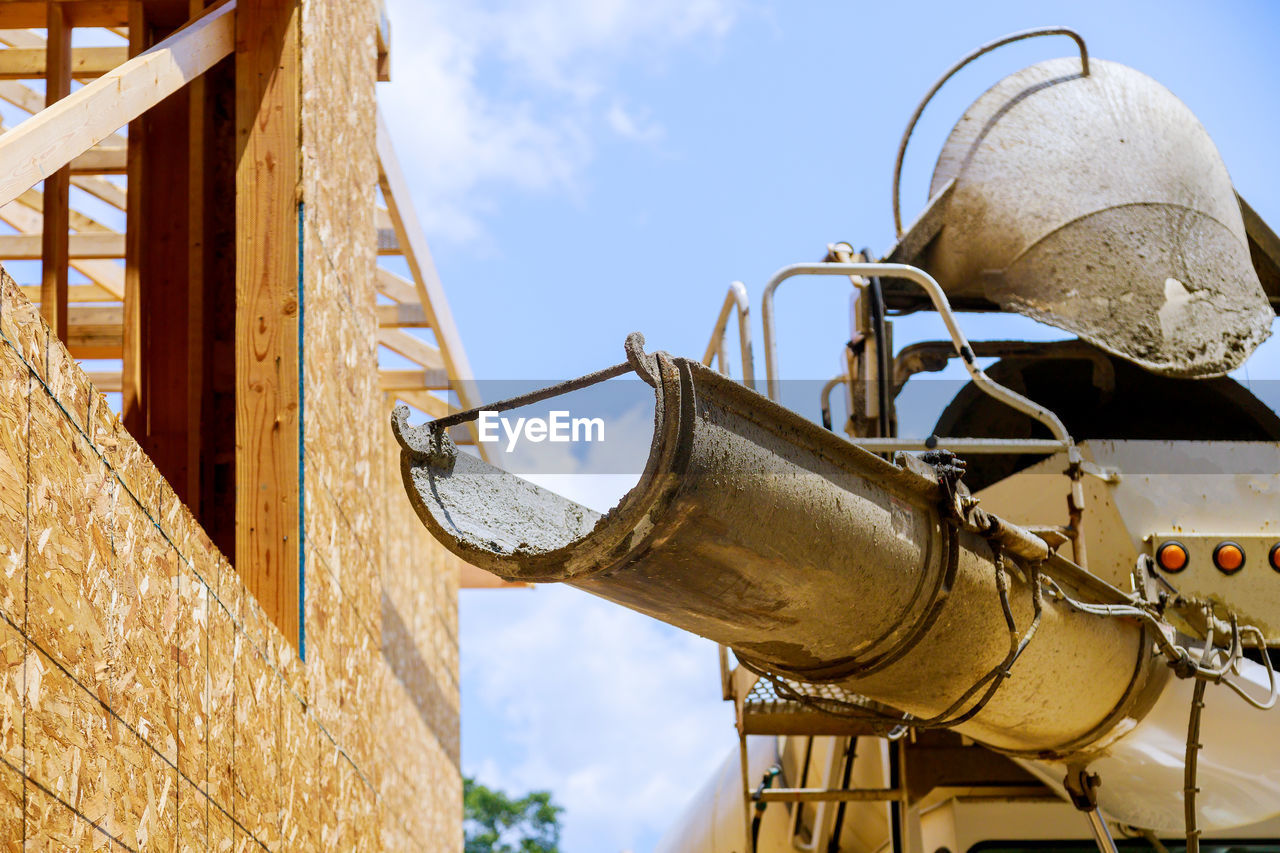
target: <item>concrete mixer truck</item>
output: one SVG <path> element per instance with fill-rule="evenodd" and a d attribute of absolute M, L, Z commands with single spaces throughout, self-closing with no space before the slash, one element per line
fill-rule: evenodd
<path fill-rule="evenodd" d="M 746 288 L 731 288 L 703 359 L 647 351 L 639 333 L 624 342 L 625 361 L 568 383 L 482 407 L 500 412 L 627 374 L 652 390 L 653 436 L 642 475 L 613 510 L 600 514 L 459 450 L 448 432 L 481 414 L 475 409 L 411 427 L 402 408 L 393 417 L 407 495 L 430 532 L 461 558 L 506 580 L 565 583 L 719 643 L 724 696 L 733 702 L 740 748 L 698 795 L 662 845 L 666 851 L 875 851 L 945 853 L 979 850 L 1280 849 L 1280 730 L 1274 662 L 1280 638 L 1280 417 L 1231 377 L 1269 334 L 1280 302 L 1280 240 L 1239 195 L 1207 131 L 1175 96 L 1138 70 L 1090 57 L 1080 35 L 1057 27 L 1014 34 L 980 47 L 946 72 L 918 106 L 899 145 L 893 209 L 898 239 L 884 254 L 833 242 L 820 261 L 782 267 L 761 292 L 764 380 L 757 382 Z M 781 405 L 774 295 L 787 281 L 813 275 L 851 287 L 854 318 L 841 373 L 824 386 L 810 415 Z M 903 228 L 896 187 L 910 133 L 932 95 L 969 61 L 1014 40 L 1050 36 L 1074 41 L 1072 55 L 1034 65 L 1001 80 L 968 108 L 939 153 L 925 210 Z M 899 436 L 898 399 L 911 377 L 961 364 L 968 378 L 927 435 Z M 968 339 L 963 318 L 970 312 L 1013 312 L 1076 336 L 1050 343 Z M 893 317 L 932 310 L 946 336 L 894 349 Z M 730 379 L 726 330 L 737 313 L 742 380 Z M 838 392 L 848 417 L 832 417 Z"/>

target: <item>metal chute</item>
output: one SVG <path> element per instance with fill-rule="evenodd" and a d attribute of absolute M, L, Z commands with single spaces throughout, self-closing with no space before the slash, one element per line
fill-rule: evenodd
<path fill-rule="evenodd" d="M 509 580 L 561 581 L 734 648 L 742 661 L 787 678 L 839 684 L 886 707 L 885 721 L 949 716 L 959 731 L 998 749 L 1021 755 L 1071 755 L 1097 746 L 1126 718 L 1138 718 L 1168 671 L 1150 656 L 1151 631 L 1139 623 L 1088 616 L 1039 593 L 1038 573 L 1058 574 L 1057 583 L 1073 585 L 1068 566 L 1033 535 L 987 515 L 978 534 L 946 517 L 946 488 L 933 469 L 905 455 L 894 465 L 696 363 L 659 353 L 632 360 L 655 393 L 654 433 L 649 458 L 639 482 L 610 513 L 602 516 L 468 455 L 443 451 L 440 432 L 396 420 L 405 486 L 419 515 L 436 538 L 464 560 Z M 1009 666 L 1010 636 L 1027 637 L 1034 631 L 1011 677 L 988 694 L 993 674 Z"/>

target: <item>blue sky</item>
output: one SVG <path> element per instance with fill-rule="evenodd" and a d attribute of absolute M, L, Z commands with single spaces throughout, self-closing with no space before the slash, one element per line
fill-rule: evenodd
<path fill-rule="evenodd" d="M 380 85 L 380 96 L 473 368 L 480 379 L 563 379 L 618 362 L 626 333 L 643 330 L 651 347 L 700 356 L 729 280 L 742 279 L 757 305 L 763 283 L 779 266 L 819 258 L 828 242 L 842 240 L 884 251 L 892 242 L 890 191 L 894 151 L 910 113 L 934 78 L 979 43 L 1025 27 L 1064 24 L 1082 32 L 1093 56 L 1126 63 L 1162 82 L 1190 106 L 1215 139 L 1239 191 L 1273 227 L 1280 227 L 1278 4 L 1266 2 L 1060 3 L 778 3 L 725 0 L 526 0 L 506 4 L 392 0 L 393 82 Z M 510 789 L 550 788 L 567 808 L 565 848 L 570 853 L 648 849 L 733 744 L 731 708 L 719 701 L 713 646 L 569 589 L 543 587 L 530 591 L 464 591 L 461 602 L 464 769 Z M 1066 39 L 1039 39 L 986 56 L 953 79 L 926 112 L 908 151 L 903 184 L 904 217 L 910 220 L 922 206 L 937 149 L 964 107 L 1006 73 L 1072 51 Z M 810 379 L 832 375 L 847 328 L 847 290 L 830 281 L 793 285 L 778 301 L 782 375 Z M 962 319 L 971 336 L 1061 336 L 1027 321 L 971 316 Z M 1273 339 L 1248 365 L 1248 379 L 1280 378 L 1280 343 Z M 937 317 L 916 316 L 898 324 L 898 343 L 939 335 Z"/>

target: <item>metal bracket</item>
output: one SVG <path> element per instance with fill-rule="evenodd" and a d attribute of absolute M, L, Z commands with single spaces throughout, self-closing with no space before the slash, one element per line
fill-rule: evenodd
<path fill-rule="evenodd" d="M 1071 799 L 1073 805 L 1087 816 L 1100 853 L 1118 853 L 1116 845 L 1098 809 L 1096 791 L 1101 784 L 1100 777 L 1096 774 L 1090 774 L 1085 767 L 1070 767 L 1064 781 L 1064 785 Z"/>
<path fill-rule="evenodd" d="M 1079 462 L 1079 468 L 1083 473 L 1097 478 L 1108 484 L 1113 485 L 1117 484 L 1121 482 L 1122 476 L 1120 469 L 1114 467 L 1102 466 L 1086 461 Z"/>

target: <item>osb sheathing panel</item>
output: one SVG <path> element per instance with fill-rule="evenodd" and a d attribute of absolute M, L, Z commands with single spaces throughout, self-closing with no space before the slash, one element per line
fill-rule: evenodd
<path fill-rule="evenodd" d="M 8 277 L 0 274 L 0 850 L 25 837 L 28 849 L 136 850 L 371 849 L 459 851 L 461 842 L 456 625 L 457 562 L 432 541 L 407 504 L 387 423 L 388 408 L 377 387 L 373 274 L 376 264 L 374 109 L 375 14 L 373 0 L 303 2 L 303 183 L 306 660 L 276 631 L 238 576 Z"/>
<path fill-rule="evenodd" d="M 6 763 L 0 763 L 0 851 L 7 853 L 18 853 L 22 850 L 24 835 L 23 797 L 24 780 L 19 769 L 13 767 Z"/>

